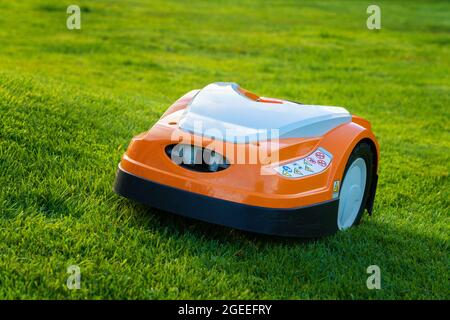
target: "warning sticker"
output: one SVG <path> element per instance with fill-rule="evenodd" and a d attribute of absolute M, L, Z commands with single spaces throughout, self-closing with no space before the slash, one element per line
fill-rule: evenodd
<path fill-rule="evenodd" d="M 274 168 L 278 173 L 286 177 L 293 178 L 297 178 L 319 173 L 326 169 L 330 164 L 332 159 L 332 155 L 323 148 L 319 148 L 312 153 L 306 157 L 297 160 L 292 163 L 285 164 L 281 166 Z"/>
<path fill-rule="evenodd" d="M 321 159 L 317 161 L 317 162 L 320 166 L 325 167 L 327 166 L 327 162 Z"/>

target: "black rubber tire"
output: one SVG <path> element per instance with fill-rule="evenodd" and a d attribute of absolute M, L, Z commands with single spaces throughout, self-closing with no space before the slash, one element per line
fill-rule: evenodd
<path fill-rule="evenodd" d="M 342 187 L 348 170 L 351 165 L 356 159 L 361 158 L 365 161 L 367 170 L 366 174 L 366 183 L 362 202 L 360 208 L 356 217 L 353 223 L 350 227 L 360 224 L 365 208 L 366 208 L 375 171 L 375 155 L 369 143 L 363 141 L 357 144 L 353 150 L 347 162 L 344 172 L 343 178 L 341 184 Z"/>

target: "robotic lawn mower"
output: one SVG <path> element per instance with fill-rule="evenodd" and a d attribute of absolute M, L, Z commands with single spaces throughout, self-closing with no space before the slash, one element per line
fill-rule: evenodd
<path fill-rule="evenodd" d="M 327 235 L 349 228 L 359 222 L 365 209 L 371 214 L 374 201 L 378 175 L 379 147 L 368 120 L 352 115 L 344 108 L 301 104 L 291 101 L 262 97 L 243 89 L 234 83 L 213 83 L 200 90 L 193 90 L 176 101 L 150 130 L 133 138 L 119 165 L 114 190 L 120 195 L 163 210 L 212 223 L 248 231 L 273 235 L 301 237 L 315 237 Z"/>

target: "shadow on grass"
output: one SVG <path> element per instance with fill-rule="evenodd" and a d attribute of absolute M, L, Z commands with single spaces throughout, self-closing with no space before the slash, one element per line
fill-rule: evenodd
<path fill-rule="evenodd" d="M 262 243 L 272 245 L 304 245 L 318 243 L 332 243 L 338 241 L 357 241 L 362 240 L 369 246 L 373 240 L 377 245 L 384 244 L 391 244 L 396 242 L 400 243 L 404 242 L 410 245 L 415 242 L 420 243 L 434 243 L 439 247 L 445 246 L 444 238 L 434 237 L 408 227 L 402 224 L 402 226 L 395 222 L 387 223 L 383 223 L 370 216 L 365 211 L 360 225 L 343 232 L 338 232 L 333 235 L 317 238 L 286 237 L 261 234 L 239 230 L 224 226 L 209 223 L 149 207 L 143 204 L 133 203 L 136 215 L 139 219 L 149 231 L 158 232 L 164 231 L 167 236 L 171 236 L 178 237 L 187 235 L 194 238 L 205 241 L 219 241 L 224 244 L 233 244 L 245 242 Z M 377 217 L 377 211 L 373 214 Z"/>
<path fill-rule="evenodd" d="M 309 243 L 320 240 L 315 238 L 286 237 L 254 233 L 214 224 L 164 211 L 146 206 L 142 204 L 135 204 L 136 208 L 136 214 L 145 220 L 151 218 L 151 222 L 144 222 L 146 226 L 156 232 L 162 228 L 166 231 L 168 236 L 179 236 L 184 234 L 188 234 L 193 237 L 204 240 L 218 241 L 219 239 L 221 243 L 252 242 L 262 242 L 276 244 L 294 244 Z"/>
<path fill-rule="evenodd" d="M 120 203 L 130 209 L 133 217 L 131 224 L 142 228 L 170 245 L 160 255 L 168 255 L 171 247 L 177 256 L 182 255 L 186 260 L 181 259 L 195 270 L 204 283 L 214 285 L 214 279 L 219 274 L 225 275 L 227 285 L 248 289 L 251 297 L 276 299 L 281 298 L 360 298 L 381 299 L 442 298 L 446 297 L 445 288 L 448 283 L 447 272 L 447 260 L 448 244 L 444 235 L 432 230 L 423 230 L 394 219 L 382 219 L 365 215 L 361 225 L 344 232 L 318 239 L 289 238 L 269 236 L 240 231 L 226 227 L 214 225 L 158 210 L 123 199 Z M 367 290 L 366 283 L 368 275 L 366 269 L 371 265 L 379 265 L 383 273 L 383 290 Z"/>
<path fill-rule="evenodd" d="M 407 260 L 427 262 L 432 263 L 435 259 L 431 256 L 433 252 L 440 256 L 442 252 L 448 252 L 448 242 L 443 234 L 429 230 L 422 230 L 411 225 L 400 223 L 396 221 L 384 222 L 374 217 L 364 214 L 361 224 L 343 232 L 320 238 L 301 238 L 266 235 L 243 231 L 223 226 L 208 223 L 152 208 L 139 204 L 134 204 L 136 216 L 147 230 L 156 233 L 164 234 L 164 237 L 181 239 L 199 246 L 209 247 L 219 243 L 224 250 L 235 247 L 242 249 L 249 248 L 259 248 L 257 254 L 268 252 L 273 249 L 294 248 L 304 248 L 305 250 L 318 249 L 317 255 L 322 248 L 322 254 L 334 254 L 339 252 L 343 255 L 364 254 L 367 258 L 374 257 L 379 260 L 387 258 L 400 263 Z"/>

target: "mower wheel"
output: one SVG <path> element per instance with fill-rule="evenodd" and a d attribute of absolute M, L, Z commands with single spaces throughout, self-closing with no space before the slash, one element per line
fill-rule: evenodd
<path fill-rule="evenodd" d="M 349 158 L 344 171 L 344 175 L 340 191 L 340 198 L 339 202 L 337 223 L 339 230 L 344 230 L 349 228 L 354 225 L 359 224 L 367 204 L 370 192 L 370 186 L 371 186 L 374 173 L 374 158 L 375 156 L 370 145 L 366 142 L 359 142 L 353 150 Z"/>

